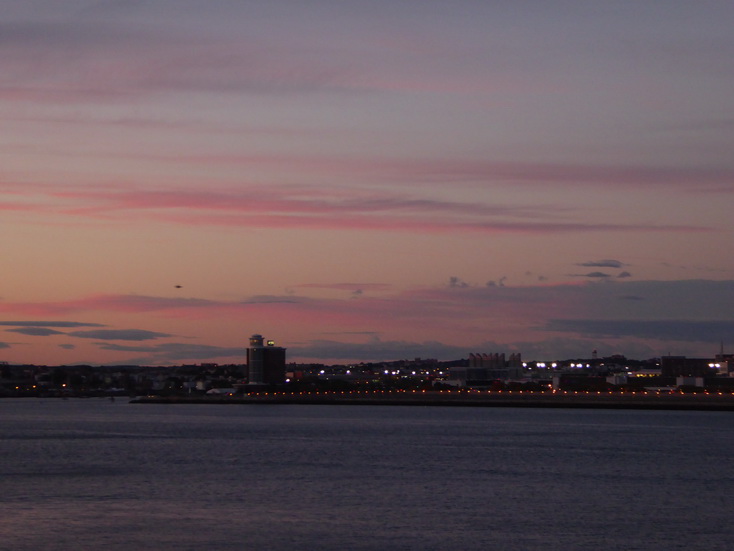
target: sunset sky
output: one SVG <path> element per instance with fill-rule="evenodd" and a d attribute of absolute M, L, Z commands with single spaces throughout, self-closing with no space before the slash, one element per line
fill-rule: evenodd
<path fill-rule="evenodd" d="M 672 354 L 704 357 L 734 349 L 734 5 L 722 1 L 510 0 L 282 0 L 4 0 L 0 24 L 0 362 L 46 364 L 118 364 L 243 363 L 248 336 L 257 332 L 287 348 L 289 361 L 333 363 L 414 358 L 458 359 L 472 352 L 521 352 L 525 360 L 623 354 L 637 359 Z"/>

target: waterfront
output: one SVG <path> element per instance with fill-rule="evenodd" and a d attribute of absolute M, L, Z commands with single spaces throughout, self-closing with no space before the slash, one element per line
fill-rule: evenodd
<path fill-rule="evenodd" d="M 484 391 L 468 389 L 438 391 L 415 390 L 377 391 L 350 391 L 332 392 L 328 391 L 288 392 L 281 391 L 257 392 L 245 394 L 233 393 L 202 395 L 143 396 L 135 398 L 130 402 L 144 404 L 227 404 L 234 405 L 255 404 L 272 405 L 297 404 L 301 405 L 440 406 L 465 407 L 515 407 L 548 408 L 621 409 L 691 410 L 710 411 L 734 411 L 734 395 L 730 393 L 705 391 L 690 393 L 669 390 L 663 391 L 614 392 L 534 391 Z"/>
<path fill-rule="evenodd" d="M 613 550 L 727 549 L 734 532 L 729 523 L 729 504 L 734 482 L 730 467 L 734 446 L 734 418 L 727 412 L 491 408 L 310 405 L 133 405 L 101 399 L 9 399 L 0 401 L 0 481 L 3 499 L 0 527 L 7 549 L 215 549 L 504 549 Z"/>

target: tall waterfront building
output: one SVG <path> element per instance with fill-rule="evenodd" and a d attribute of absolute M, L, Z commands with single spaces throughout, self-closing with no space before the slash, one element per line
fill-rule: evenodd
<path fill-rule="evenodd" d="M 282 384 L 285 380 L 285 348 L 276 346 L 274 341 L 269 340 L 265 343 L 262 335 L 258 334 L 253 334 L 249 340 L 249 346 L 247 349 L 247 368 L 246 375 L 248 384 L 255 385 L 265 385 Z"/>

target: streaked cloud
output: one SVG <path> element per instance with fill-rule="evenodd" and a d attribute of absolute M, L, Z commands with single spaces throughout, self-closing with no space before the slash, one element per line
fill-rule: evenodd
<path fill-rule="evenodd" d="M 606 259 L 607 260 L 591 261 L 575 264 L 578 266 L 586 267 L 615 268 L 620 268 L 625 265 L 618 260 Z"/>
<path fill-rule="evenodd" d="M 136 329 L 116 330 L 112 329 L 106 330 L 75 331 L 67 333 L 67 336 L 89 339 L 117 340 L 132 341 L 143 341 L 152 340 L 173 336 L 169 334 L 151 331 Z"/>
<path fill-rule="evenodd" d="M 196 312 L 207 312 L 211 315 L 219 315 L 227 311 L 240 312 L 260 306 L 274 305 L 303 304 L 310 301 L 305 298 L 295 298 L 291 296 L 278 297 L 274 296 L 256 296 L 240 301 L 219 301 L 191 298 L 180 298 L 132 295 L 99 295 L 67 301 L 38 303 L 20 303 L 12 304 L 0 302 L 0 311 L 11 311 L 15 313 L 27 313 L 53 315 L 95 311 L 101 311 L 139 314 L 149 312 L 176 312 L 176 315 L 185 315 Z M 106 331 L 116 330 L 98 330 L 66 333 L 75 337 L 81 334 L 94 335 L 104 335 Z"/>
<path fill-rule="evenodd" d="M 346 298 L 316 298 L 295 294 L 254 296 L 235 300 L 221 300 L 133 295 L 97 295 L 59 302 L 17 303 L 0 300 L 0 310 L 13 313 L 44 312 L 49 316 L 59 313 L 74 314 L 84 312 L 120 312 L 130 314 L 173 314 L 186 317 L 188 311 L 198 315 L 220 316 L 227 311 L 237 315 L 247 312 L 329 312 L 353 315 L 380 315 L 392 311 L 397 316 L 409 314 L 427 315 L 431 308 L 434 314 L 461 316 L 481 314 L 490 304 L 494 308 L 513 308 L 522 311 L 527 306 L 529 312 L 543 313 L 542 304 L 547 304 L 550 310 L 579 311 L 590 307 L 614 316 L 627 311 L 619 308 L 638 307 L 630 303 L 643 303 L 639 316 L 659 317 L 663 315 L 700 319 L 713 316 L 726 319 L 734 305 L 734 280 L 638 281 L 622 281 L 618 280 L 556 284 L 487 286 L 453 285 L 449 284 L 432 287 L 419 287 L 400 290 L 376 298 L 366 297 L 357 303 Z M 103 334 L 105 330 L 83 332 Z M 636 300 L 619 301 L 631 297 Z"/>
<path fill-rule="evenodd" d="M 366 343 L 353 343 L 328 340 L 315 340 L 289 347 L 289 353 L 308 360 L 340 360 L 359 359 L 366 362 L 374 362 L 404 359 L 429 358 L 446 360 L 468 357 L 468 352 L 465 347 L 449 345 L 435 341 L 423 342 L 395 341 L 385 341 L 375 338 Z M 497 345 L 482 344 L 481 349 L 497 349 Z"/>
<path fill-rule="evenodd" d="M 365 93 L 377 90 L 376 81 L 369 82 L 336 49 L 323 48 L 320 55 L 314 55 L 311 48 L 300 49 L 295 44 L 289 47 L 273 37 L 254 32 L 225 35 L 200 25 L 197 33 L 164 25 L 155 26 L 149 18 L 146 25 L 120 25 L 110 20 L 67 20 L 51 22 L 26 21 L 5 22 L 0 30 L 6 55 L 0 65 L 9 77 L 5 86 L 0 86 L 0 99 L 7 101 L 60 104 L 92 102 L 107 103 L 136 99 L 148 99 L 163 94 L 202 93 L 264 95 L 299 95 L 319 93 Z M 111 71 L 105 64 L 115 67 Z"/>
<path fill-rule="evenodd" d="M 677 342 L 577 332 L 569 325 L 548 330 L 550 320 L 727 322 L 733 318 L 730 196 L 734 191 L 732 93 L 734 86 L 734 6 L 729 3 L 619 3 L 612 11 L 581 0 L 567 0 L 564 10 L 540 1 L 525 5 L 456 0 L 449 10 L 442 2 L 264 1 L 202 3 L 198 0 L 6 1 L 0 23 L 0 119 L 3 124 L 0 179 L 4 266 L 0 327 L 24 338 L 0 359 L 42 363 L 145 358 L 171 362 L 187 348 L 157 348 L 176 340 L 212 346 L 211 355 L 241 346 L 236 328 L 253 326 L 286 345 L 356 344 L 373 335 L 372 349 L 447 350 L 484 344 L 527 350 L 531 356 L 618 347 L 645 354 L 679 346 Z M 680 341 L 681 352 L 706 350 L 706 342 Z"/>
<path fill-rule="evenodd" d="M 574 320 L 567 319 L 563 320 L 550 320 L 546 326 L 549 331 L 568 332 L 592 336 L 620 338 L 656 339 L 664 341 L 676 341 L 718 343 L 734 333 L 734 320 L 726 321 L 711 320 L 707 321 L 677 320 L 602 320 L 590 319 Z"/>
<path fill-rule="evenodd" d="M 22 327 L 14 329 L 7 329 L 6 332 L 12 332 L 26 335 L 35 336 L 48 336 L 53 335 L 64 334 L 63 332 L 48 328 L 42 327 Z"/>
<path fill-rule="evenodd" d="M 321 289 L 342 290 L 351 292 L 362 291 L 373 291 L 382 292 L 390 290 L 393 286 L 389 284 L 381 283 L 306 283 L 293 286 L 294 288 L 315 289 Z"/>
<path fill-rule="evenodd" d="M 389 182 L 407 184 L 457 183 L 472 184 L 476 187 L 485 185 L 524 186 L 541 190 L 546 187 L 612 187 L 618 189 L 645 188 L 668 189 L 672 186 L 691 192 L 724 191 L 734 192 L 734 168 L 687 166 L 673 167 L 651 164 L 644 166 L 626 166 L 600 164 L 549 163 L 488 161 L 471 158 L 428 158 L 340 157 L 259 155 L 202 155 L 193 153 L 184 157 L 154 156 L 141 152 L 142 157 L 157 161 L 200 166 L 233 166 L 245 169 L 264 169 L 277 168 L 285 172 L 344 178 L 363 184 L 367 182 Z"/>
<path fill-rule="evenodd" d="M 124 191 L 108 188 L 84 189 L 59 191 L 44 185 L 32 190 L 26 187 L 28 196 L 39 195 L 49 200 L 40 203 L 30 202 L 23 209 L 40 214 L 82 219 L 142 221 L 155 212 L 156 221 L 195 226 L 228 226 L 246 228 L 327 229 L 459 233 L 542 233 L 570 233 L 582 231 L 611 232 L 698 232 L 708 230 L 702 226 L 646 223 L 586 222 L 579 212 L 575 220 L 567 207 L 496 205 L 429 199 L 404 193 L 359 189 L 341 190 L 330 188 L 287 188 L 275 191 L 257 187 L 225 191 L 154 191 L 146 190 Z M 25 193 L 14 190 L 15 195 Z"/>
<path fill-rule="evenodd" d="M 103 324 L 93 323 L 88 323 L 68 321 L 0 321 L 0 326 L 21 326 L 25 328 L 34 327 L 70 328 L 79 327 L 103 327 Z"/>
<path fill-rule="evenodd" d="M 617 353 L 625 353 L 627 346 L 641 351 L 640 339 L 648 339 L 647 348 L 654 351 L 656 342 L 716 342 L 726 338 L 733 322 L 731 312 L 734 305 L 734 281 L 691 280 L 687 281 L 633 281 L 608 278 L 600 281 L 568 284 L 515 286 L 445 285 L 381 292 L 377 298 L 365 294 L 355 301 L 350 292 L 338 297 L 320 298 L 290 294 L 286 296 L 255 296 L 238 300 L 209 300 L 128 295 L 101 295 L 60 303 L 17 304 L 2 302 L 0 308 L 6 311 L 48 311 L 49 315 L 122 312 L 149 325 L 170 318 L 199 325 L 202 320 L 227 320 L 231 324 L 247 319 L 269 327 L 285 319 L 314 338 L 291 343 L 279 335 L 279 342 L 288 348 L 291 356 L 315 359 L 317 352 L 325 358 L 357 358 L 359 350 L 374 359 L 388 359 L 387 354 L 400 352 L 400 357 L 437 355 L 445 359 L 447 354 L 473 350 L 485 342 L 487 332 L 496 336 L 492 343 L 500 350 L 525 350 L 526 358 L 532 359 L 531 350 L 553 352 L 553 337 L 548 333 L 565 333 L 580 346 L 593 347 L 593 342 L 605 343 Z M 139 341 L 172 338 L 172 334 L 154 331 L 109 329 L 71 332 L 66 336 L 104 341 L 113 340 Z M 163 361 L 167 343 L 130 347 L 103 343 L 105 351 L 155 353 L 157 361 Z M 423 341 L 407 337 L 415 328 L 435 338 Z M 339 338 L 325 339 L 318 336 L 309 320 L 319 318 L 318 334 L 329 333 Z M 222 346 L 233 354 L 244 345 Z M 178 355 L 189 349 L 181 344 L 172 349 Z M 336 283 L 333 288 L 350 291 L 351 285 Z M 630 343 L 619 344 L 620 337 L 630 337 Z M 368 342 L 354 342 L 368 335 Z M 333 352 L 326 349 L 334 343 Z"/>
<path fill-rule="evenodd" d="M 181 343 L 164 343 L 151 346 L 126 346 L 107 343 L 99 343 L 99 349 L 118 352 L 143 354 L 143 355 L 125 360 L 121 363 L 150 364 L 160 363 L 165 364 L 194 361 L 198 360 L 224 359 L 236 363 L 246 363 L 245 347 L 221 347 L 201 344 Z"/>
<path fill-rule="evenodd" d="M 611 277 L 610 274 L 603 272 L 597 271 L 593 271 L 595 272 L 591 272 L 584 274 L 581 275 L 584 277 L 589 278 L 600 279 L 607 278 Z"/>

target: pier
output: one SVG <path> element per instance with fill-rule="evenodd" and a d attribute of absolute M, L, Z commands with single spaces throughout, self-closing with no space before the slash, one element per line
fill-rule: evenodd
<path fill-rule="evenodd" d="M 579 408 L 598 409 L 636 409 L 734 411 L 734 395 L 729 393 L 633 392 L 595 392 L 551 391 L 544 392 L 522 391 L 481 391 L 461 390 L 457 391 L 387 391 L 367 392 L 353 391 L 331 392 L 267 392 L 218 396 L 145 396 L 132 399 L 130 403 L 205 404 L 300 404 L 323 405 L 371 405 L 487 407 Z"/>

